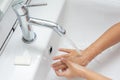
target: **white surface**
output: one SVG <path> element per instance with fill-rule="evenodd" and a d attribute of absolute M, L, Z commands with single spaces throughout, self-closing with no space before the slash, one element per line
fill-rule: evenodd
<path fill-rule="evenodd" d="M 50 56 L 48 51 L 49 51 L 48 47 L 51 46 L 55 47 L 56 44 L 54 44 L 54 39 L 56 40 L 58 38 L 54 38 L 53 34 L 53 30 L 50 29 L 45 27 L 41 27 L 33 26 L 35 28 L 33 28 L 37 35 L 37 39 L 32 43 L 30 44 L 26 44 L 22 42 L 21 37 L 22 39 L 22 34 L 20 28 L 21 27 L 17 27 L 15 31 L 6 48 L 3 53 L 0 57 L 0 80 L 45 80 L 46 77 L 50 67 L 50 60 L 51 62 Z M 64 0 L 45 0 L 48 4 L 48 6 L 39 8 L 33 9 L 34 11 L 31 10 L 31 15 L 32 15 L 38 18 L 48 19 L 52 21 L 57 22 L 57 20 L 58 18 L 64 3 Z M 14 65 L 15 57 L 18 56 L 23 56 L 23 53 L 26 52 L 27 50 L 28 52 L 32 58 L 31 65 L 29 66 L 18 66 Z M 34 0 L 36 2 L 41 0 Z M 56 8 L 56 4 L 58 4 L 57 6 Z"/>
<path fill-rule="evenodd" d="M 80 49 L 84 49 L 97 39 L 101 34 L 114 24 L 120 21 L 120 9 L 119 0 L 67 0 L 67 2 L 64 9 L 64 13 L 61 16 L 60 20 L 59 20 L 62 25 L 66 28 L 68 36 L 70 36 L 75 43 Z M 117 45 L 112 47 L 105 51 L 100 55 L 93 60 L 89 65 L 88 68 L 90 68 L 90 69 L 100 73 L 113 79 L 114 80 L 120 80 L 120 75 L 119 77 L 120 71 L 120 44 Z M 69 48 L 71 48 L 71 44 L 70 44 L 63 39 L 64 40 L 60 43 L 60 47 Z M 63 79 L 56 77 L 52 76 L 51 79 L 52 80 L 66 80 L 68 79 Z M 51 71 L 52 75 L 55 75 L 53 71 Z M 75 80 L 77 79 L 72 79 Z M 79 78 L 78 80 L 80 80 Z"/>
<path fill-rule="evenodd" d="M 1 19 L 2 18 L 4 13 L 8 7 L 11 0 L 0 0 L 0 21 Z M 8 4 L 8 2 L 9 2 L 9 3 Z M 7 4 L 7 5 L 6 6 L 6 4 Z"/>
<path fill-rule="evenodd" d="M 2 20 L 0 21 L 0 37 L 1 39 L 0 39 L 0 48 L 3 47 L 3 44 L 6 39 L 8 37 L 8 35 L 10 32 L 14 24 L 16 19 L 16 17 L 15 17 L 15 13 L 13 12 L 13 9 L 10 7 L 6 13 L 6 14 L 4 14 L 4 18 L 3 15 L 2 16 L 3 17 Z M 0 53 L 1 53 L 1 50 Z M 14 17 L 13 16 L 14 16 Z M 6 42 L 7 42 L 7 41 Z M 5 46 L 5 45 L 4 45 Z M 3 48 L 2 48 L 3 49 Z"/>
<path fill-rule="evenodd" d="M 10 5 L 10 3 L 14 0 L 0 0 L 0 12 L 1 10 L 3 14 L 6 10 L 7 10 Z"/>

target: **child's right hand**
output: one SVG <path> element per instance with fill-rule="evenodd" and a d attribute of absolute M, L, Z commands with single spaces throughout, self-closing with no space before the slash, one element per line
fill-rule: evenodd
<path fill-rule="evenodd" d="M 59 51 L 67 53 L 68 54 L 64 54 L 57 56 L 53 57 L 53 60 L 61 60 L 59 59 L 63 58 L 67 59 L 75 63 L 80 65 L 85 66 L 92 60 L 91 55 L 87 54 L 82 51 L 81 50 L 79 54 L 76 50 L 72 49 L 68 49 L 60 48 Z M 53 62 L 52 67 L 56 70 L 67 68 L 68 67 L 64 64 L 62 63 L 64 62 L 58 61 L 54 63 Z M 81 54 L 81 55 L 80 56 L 80 54 Z"/>
<path fill-rule="evenodd" d="M 65 65 L 66 63 L 67 68 L 63 70 L 55 70 L 55 71 L 58 76 L 63 76 L 67 78 L 72 78 L 79 77 L 84 78 L 85 77 L 84 72 L 85 68 L 75 63 L 74 63 L 69 60 L 65 59 L 61 59 L 61 60 Z"/>
<path fill-rule="evenodd" d="M 95 79 L 100 80 L 111 80 L 111 79 L 100 74 L 90 70 L 86 68 L 81 66 L 78 64 L 74 63 L 67 59 L 63 59 L 65 58 L 61 59 L 61 60 L 63 63 L 64 64 L 68 67 L 67 68 L 63 70 L 55 70 L 55 71 L 58 76 L 62 76 L 68 78 L 68 79 L 73 78 L 79 77 L 89 80 L 97 80 Z"/>

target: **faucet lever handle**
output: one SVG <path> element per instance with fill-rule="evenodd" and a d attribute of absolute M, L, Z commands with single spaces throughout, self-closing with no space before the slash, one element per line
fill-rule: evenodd
<path fill-rule="evenodd" d="M 34 4 L 26 5 L 26 7 L 34 7 L 43 6 L 47 6 L 47 3 L 42 3 L 38 4 Z"/>

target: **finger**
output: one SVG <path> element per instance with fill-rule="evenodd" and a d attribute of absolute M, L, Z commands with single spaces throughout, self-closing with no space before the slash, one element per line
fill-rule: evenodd
<path fill-rule="evenodd" d="M 63 62 L 59 61 L 57 62 L 52 64 L 53 67 L 55 67 L 59 66 L 63 64 Z"/>
<path fill-rule="evenodd" d="M 52 67 L 56 70 L 67 68 L 67 67 L 63 62 L 59 61 L 60 62 L 57 62 L 53 64 L 52 63 Z"/>
<path fill-rule="evenodd" d="M 62 55 L 58 56 L 53 57 L 53 60 L 57 60 L 62 58 L 64 56 Z"/>
<path fill-rule="evenodd" d="M 63 58 L 61 61 L 67 65 L 68 67 L 72 67 L 72 62 L 67 59 Z"/>
<path fill-rule="evenodd" d="M 63 70 L 67 68 L 67 66 L 65 65 L 59 65 L 61 66 L 53 67 L 54 70 Z"/>
<path fill-rule="evenodd" d="M 69 53 L 74 50 L 72 49 L 70 49 L 60 48 L 59 51 L 66 52 L 67 53 Z"/>
<path fill-rule="evenodd" d="M 65 63 L 66 64 L 68 68 L 81 70 L 82 72 L 85 68 L 84 67 L 78 64 L 72 62 L 67 59 L 62 59 L 63 63 Z"/>
<path fill-rule="evenodd" d="M 66 58 L 70 55 L 66 54 L 62 54 L 64 55 L 61 55 L 53 57 L 53 60 L 58 60 L 62 58 Z"/>
<path fill-rule="evenodd" d="M 55 71 L 56 75 L 59 76 L 64 76 L 63 72 L 59 71 Z"/>

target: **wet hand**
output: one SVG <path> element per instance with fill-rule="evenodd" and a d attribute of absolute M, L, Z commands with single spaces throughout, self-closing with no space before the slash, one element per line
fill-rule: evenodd
<path fill-rule="evenodd" d="M 75 50 L 73 49 L 62 49 L 64 48 L 58 50 L 66 53 L 68 54 L 66 54 L 54 57 L 53 60 L 61 60 L 59 59 L 64 58 L 68 59 L 73 62 L 83 66 L 86 66 L 89 62 L 90 61 L 88 56 L 83 53 L 83 51 L 82 51 L 79 53 Z M 52 67 L 56 70 L 60 70 L 59 69 L 63 70 L 67 68 L 67 66 L 61 61 L 59 61 L 53 64 L 52 63 Z M 82 54 L 83 55 L 80 55 L 78 54 Z"/>
<path fill-rule="evenodd" d="M 80 77 L 84 78 L 85 76 L 84 71 L 85 73 L 84 69 L 85 71 L 85 68 L 81 66 L 66 59 L 61 59 L 61 62 L 65 64 L 66 64 L 67 68 L 63 70 L 59 71 L 61 70 L 55 70 L 56 74 L 59 76 L 63 76 L 67 78 L 73 78 Z"/>

